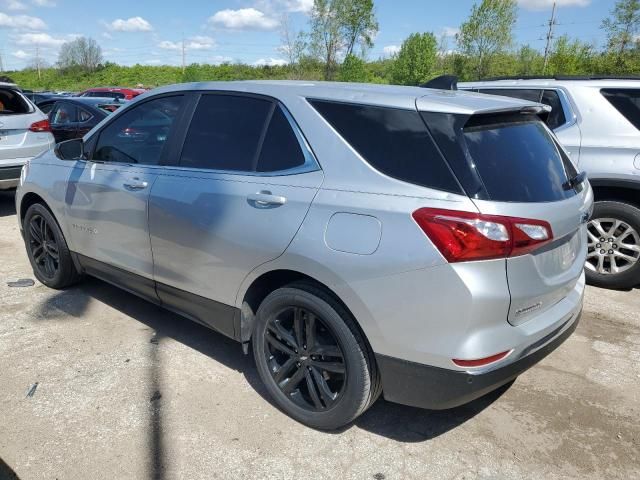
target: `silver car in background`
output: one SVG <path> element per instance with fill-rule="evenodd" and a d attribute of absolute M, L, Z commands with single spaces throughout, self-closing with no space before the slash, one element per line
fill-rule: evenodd
<path fill-rule="evenodd" d="M 17 85 L 13 84 L 0 82 L 0 190 L 15 188 L 18 184 L 22 167 L 27 161 L 52 147 L 54 143 L 47 116 L 38 110 L 21 92 Z"/>
<path fill-rule="evenodd" d="M 594 214 L 588 226 L 589 238 L 586 266 L 587 282 L 601 287 L 630 289 L 640 284 L 640 78 L 630 79 L 606 77 L 557 77 L 537 79 L 508 79 L 458 84 L 460 88 L 483 93 L 506 96 L 544 103 L 553 108 L 545 120 L 580 169 L 587 172 L 596 200 Z"/>
<path fill-rule="evenodd" d="M 26 166 L 15 200 L 27 251 L 37 279 L 53 288 L 66 288 L 86 273 L 101 278 L 241 342 L 246 352 L 251 345 L 259 374 L 277 405 L 298 421 L 315 428 L 334 429 L 353 421 L 382 394 L 390 401 L 433 409 L 451 408 L 473 400 L 509 382 L 561 344 L 576 328 L 582 309 L 587 222 L 592 206 L 592 190 L 537 115 L 544 106 L 519 100 L 467 93 L 407 87 L 295 82 L 225 82 L 172 85 L 146 93 L 111 115 L 82 139 L 64 142 Z"/>

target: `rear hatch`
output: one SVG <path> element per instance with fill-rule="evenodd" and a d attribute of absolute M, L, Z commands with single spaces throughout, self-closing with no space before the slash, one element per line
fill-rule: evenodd
<path fill-rule="evenodd" d="M 517 224 L 548 222 L 549 237 L 531 252 L 506 258 L 505 265 L 511 298 L 508 320 L 513 325 L 520 324 L 561 302 L 574 288 L 582 273 L 586 254 L 586 223 L 592 204 L 592 194 L 586 182 L 574 181 L 578 176 L 575 168 L 553 135 L 536 115 L 536 105 L 523 106 L 516 104 L 509 109 L 500 103 L 498 111 L 485 110 L 479 113 L 454 114 L 421 112 L 431 132 L 469 196 L 482 214 L 509 217 Z"/>
<path fill-rule="evenodd" d="M 43 150 L 41 144 L 48 142 L 49 134 L 38 134 L 29 130 L 32 124 L 47 118 L 39 112 L 15 89 L 0 87 L 0 160 L 3 160 L 34 156 Z"/>

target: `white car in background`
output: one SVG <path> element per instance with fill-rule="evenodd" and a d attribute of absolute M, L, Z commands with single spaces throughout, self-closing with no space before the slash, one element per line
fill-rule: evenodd
<path fill-rule="evenodd" d="M 14 84 L 0 82 L 0 191 L 14 188 L 18 185 L 22 167 L 27 161 L 54 146 L 54 138 L 51 132 L 48 117 L 30 102 L 22 93 L 18 86 Z"/>
<path fill-rule="evenodd" d="M 545 120 L 581 171 L 586 171 L 596 199 L 593 216 L 588 225 L 589 236 L 586 272 L 588 282 L 599 287 L 627 289 L 640 285 L 640 77 L 623 78 L 607 77 L 557 77 L 553 78 L 515 78 L 459 83 L 460 89 L 527 100 L 545 104 L 552 108 Z"/>

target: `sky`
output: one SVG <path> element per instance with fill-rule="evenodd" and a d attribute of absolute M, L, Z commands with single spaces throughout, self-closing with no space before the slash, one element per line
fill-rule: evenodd
<path fill-rule="evenodd" d="M 308 14 L 314 0 L 211 0 L 207 1 L 113 0 L 106 2 L 63 0 L 0 0 L 0 54 L 4 70 L 17 70 L 33 63 L 37 55 L 48 64 L 55 63 L 60 44 L 81 35 L 93 38 L 101 45 L 105 60 L 125 65 L 180 65 L 182 61 L 182 43 L 184 38 L 186 63 L 207 63 L 240 62 L 254 65 L 286 63 L 279 44 L 282 19 L 285 14 L 295 29 L 308 29 Z M 374 0 L 379 29 L 374 46 L 366 55 L 373 59 L 392 55 L 410 33 L 430 31 L 447 41 L 451 50 L 455 48 L 455 32 L 467 17 L 475 0 Z M 615 0 L 556 0 L 558 5 L 556 35 L 566 34 L 601 46 L 606 38 L 599 25 L 613 7 Z M 519 8 L 518 20 L 514 31 L 517 43 L 526 43 L 542 51 L 553 0 L 518 0 Z"/>

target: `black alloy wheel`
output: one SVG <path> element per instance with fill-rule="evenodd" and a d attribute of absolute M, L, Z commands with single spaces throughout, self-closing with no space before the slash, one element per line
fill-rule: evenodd
<path fill-rule="evenodd" d="M 300 306 L 289 306 L 279 312 L 268 321 L 264 339 L 264 352 L 269 370 L 273 379 L 283 394 L 300 407 L 313 412 L 325 411 L 333 407 L 339 400 L 346 384 L 347 370 L 342 349 L 339 342 L 334 334 L 318 314 Z"/>
<path fill-rule="evenodd" d="M 29 219 L 29 248 L 35 267 L 42 276 L 48 279 L 54 279 L 60 267 L 60 254 L 59 247 L 51 227 L 42 215 L 36 214 Z"/>

